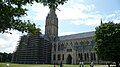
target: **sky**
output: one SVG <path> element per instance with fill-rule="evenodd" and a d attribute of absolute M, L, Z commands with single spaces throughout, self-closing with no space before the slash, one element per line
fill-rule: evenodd
<path fill-rule="evenodd" d="M 74 34 L 79 33 L 87 32 L 91 31 L 95 31 L 95 28 L 100 25 L 101 18 L 103 21 L 103 23 L 105 23 L 109 21 L 114 21 L 115 23 L 119 23 L 120 21 L 120 0 L 69 0 L 63 5 L 59 5 L 58 8 L 60 10 L 56 10 L 56 12 L 59 22 L 59 36 Z M 41 4 L 35 3 L 31 6 L 32 5 L 23 6 L 28 9 L 27 13 L 29 14 L 21 19 L 30 20 L 33 22 L 40 28 L 42 33 L 44 34 L 45 28 L 45 20 L 47 15 L 49 11 L 49 8 L 47 7 L 45 7 Z M 25 35 L 17 31 L 13 30 L 11 30 L 12 34 L 3 33 L 5 34 L 0 33 L 0 52 L 2 52 L 13 53 L 16 49 L 17 44 L 18 46 L 18 41 L 20 40 L 20 36 Z"/>

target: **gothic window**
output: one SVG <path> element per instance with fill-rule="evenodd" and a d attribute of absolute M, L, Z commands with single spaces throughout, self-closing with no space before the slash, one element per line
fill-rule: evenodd
<path fill-rule="evenodd" d="M 89 60 L 89 54 L 87 52 L 87 60 Z"/>
<path fill-rule="evenodd" d="M 88 41 L 86 39 L 85 44 L 86 45 L 88 45 Z"/>
<path fill-rule="evenodd" d="M 86 45 L 86 41 L 83 41 L 83 45 Z"/>
<path fill-rule="evenodd" d="M 85 42 L 84 40 L 83 45 L 86 45 L 86 41 Z"/>
<path fill-rule="evenodd" d="M 80 52 L 78 55 L 79 59 L 80 57 Z"/>
<path fill-rule="evenodd" d="M 68 45 L 68 43 L 65 44 Z"/>
<path fill-rule="evenodd" d="M 68 44 L 70 43 L 66 42 L 66 47 L 70 45 Z"/>
<path fill-rule="evenodd" d="M 58 54 L 58 60 L 60 60 L 60 54 Z"/>
<path fill-rule="evenodd" d="M 58 51 L 60 51 L 60 45 L 58 45 Z"/>
<path fill-rule="evenodd" d="M 80 60 L 83 60 L 83 56 L 81 52 L 80 55 Z"/>
<path fill-rule="evenodd" d="M 93 53 L 90 54 L 91 58 L 91 61 L 94 60 Z"/>
<path fill-rule="evenodd" d="M 81 59 L 81 53 L 78 53 L 78 57 L 80 61 Z"/>
<path fill-rule="evenodd" d="M 89 45 L 89 41 L 86 41 L 86 45 Z"/>
<path fill-rule="evenodd" d="M 79 43 L 82 45 L 83 45 L 83 42 Z"/>
<path fill-rule="evenodd" d="M 85 54 L 84 52 L 85 59 L 86 61 L 87 57 L 86 52 Z"/>
<path fill-rule="evenodd" d="M 62 60 L 64 60 L 64 54 L 62 54 Z"/>
<path fill-rule="evenodd" d="M 56 59 L 56 55 L 54 53 L 53 58 L 54 62 Z"/>
<path fill-rule="evenodd" d="M 97 54 L 93 53 L 93 57 L 94 59 L 92 60 L 96 60 L 96 55 Z"/>
<path fill-rule="evenodd" d="M 55 36 L 54 40 L 55 42 L 57 38 Z"/>
<path fill-rule="evenodd" d="M 75 45 L 78 45 L 78 42 L 75 42 Z"/>
<path fill-rule="evenodd" d="M 54 51 L 56 51 L 56 45 L 54 43 Z"/>
<path fill-rule="evenodd" d="M 65 42 L 64 44 L 63 42 L 64 46 L 65 48 L 66 46 Z"/>
<path fill-rule="evenodd" d="M 64 48 L 64 44 L 62 42 L 61 47 Z"/>
<path fill-rule="evenodd" d="M 72 45 L 72 41 L 70 44 Z"/>
<path fill-rule="evenodd" d="M 89 55 L 90 54 L 86 53 L 83 55 L 85 56 L 85 60 L 89 60 Z"/>
<path fill-rule="evenodd" d="M 85 45 L 87 43 L 84 41 L 83 40 L 82 45 Z"/>
<path fill-rule="evenodd" d="M 91 41 L 88 41 L 88 45 L 91 45 Z"/>

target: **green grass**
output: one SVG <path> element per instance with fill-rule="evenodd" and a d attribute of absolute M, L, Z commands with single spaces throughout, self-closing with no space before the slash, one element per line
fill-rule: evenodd
<path fill-rule="evenodd" d="M 10 67 L 54 67 L 54 65 L 48 64 L 16 64 L 10 63 Z M 79 67 L 79 65 L 71 65 L 63 64 L 63 67 Z M 8 63 L 0 63 L 0 67 L 6 67 L 6 64 Z M 89 65 L 85 65 L 84 67 L 89 67 Z M 61 67 L 58 65 L 56 65 L 56 67 Z"/>

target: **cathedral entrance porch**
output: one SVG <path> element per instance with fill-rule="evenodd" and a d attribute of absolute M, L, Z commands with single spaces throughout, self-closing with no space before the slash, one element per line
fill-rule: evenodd
<path fill-rule="evenodd" d="M 66 64 L 67 63 L 68 64 L 72 64 L 72 58 L 70 54 L 69 54 L 67 58 Z"/>

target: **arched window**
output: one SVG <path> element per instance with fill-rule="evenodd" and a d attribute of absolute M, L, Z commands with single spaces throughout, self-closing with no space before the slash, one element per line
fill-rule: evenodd
<path fill-rule="evenodd" d="M 56 51 L 56 45 L 54 43 L 54 51 Z"/>
<path fill-rule="evenodd" d="M 79 59 L 80 57 L 80 52 L 78 55 Z"/>
<path fill-rule="evenodd" d="M 75 42 L 75 45 L 78 45 L 78 42 Z"/>
<path fill-rule="evenodd" d="M 95 60 L 94 59 L 94 53 L 89 54 L 91 55 L 91 61 Z"/>
<path fill-rule="evenodd" d="M 87 52 L 87 60 L 89 60 L 89 54 Z"/>
<path fill-rule="evenodd" d="M 73 45 L 71 41 L 70 45 Z"/>
<path fill-rule="evenodd" d="M 91 45 L 91 41 L 88 41 L 88 45 Z"/>
<path fill-rule="evenodd" d="M 65 44 L 68 45 L 68 43 Z"/>
<path fill-rule="evenodd" d="M 62 48 L 64 48 L 64 44 L 62 42 L 61 47 Z"/>
<path fill-rule="evenodd" d="M 53 58 L 54 62 L 56 59 L 56 55 L 54 53 Z"/>
<path fill-rule="evenodd" d="M 94 52 L 93 55 L 94 60 L 96 60 L 96 54 Z"/>
<path fill-rule="evenodd" d="M 83 55 L 84 54 L 80 53 L 80 58 L 81 62 L 83 59 Z"/>
<path fill-rule="evenodd" d="M 64 60 L 64 54 L 62 54 L 62 60 Z"/>
<path fill-rule="evenodd" d="M 89 41 L 86 41 L 86 45 L 89 45 Z"/>
<path fill-rule="evenodd" d="M 60 45 L 58 45 L 58 51 L 60 51 Z"/>
<path fill-rule="evenodd" d="M 84 44 L 82 40 L 80 43 L 82 46 Z"/>
<path fill-rule="evenodd" d="M 84 53 L 85 58 L 85 62 L 87 59 L 87 55 L 88 54 Z"/>
<path fill-rule="evenodd" d="M 58 54 L 58 60 L 61 60 L 61 56 L 62 55 Z"/>

